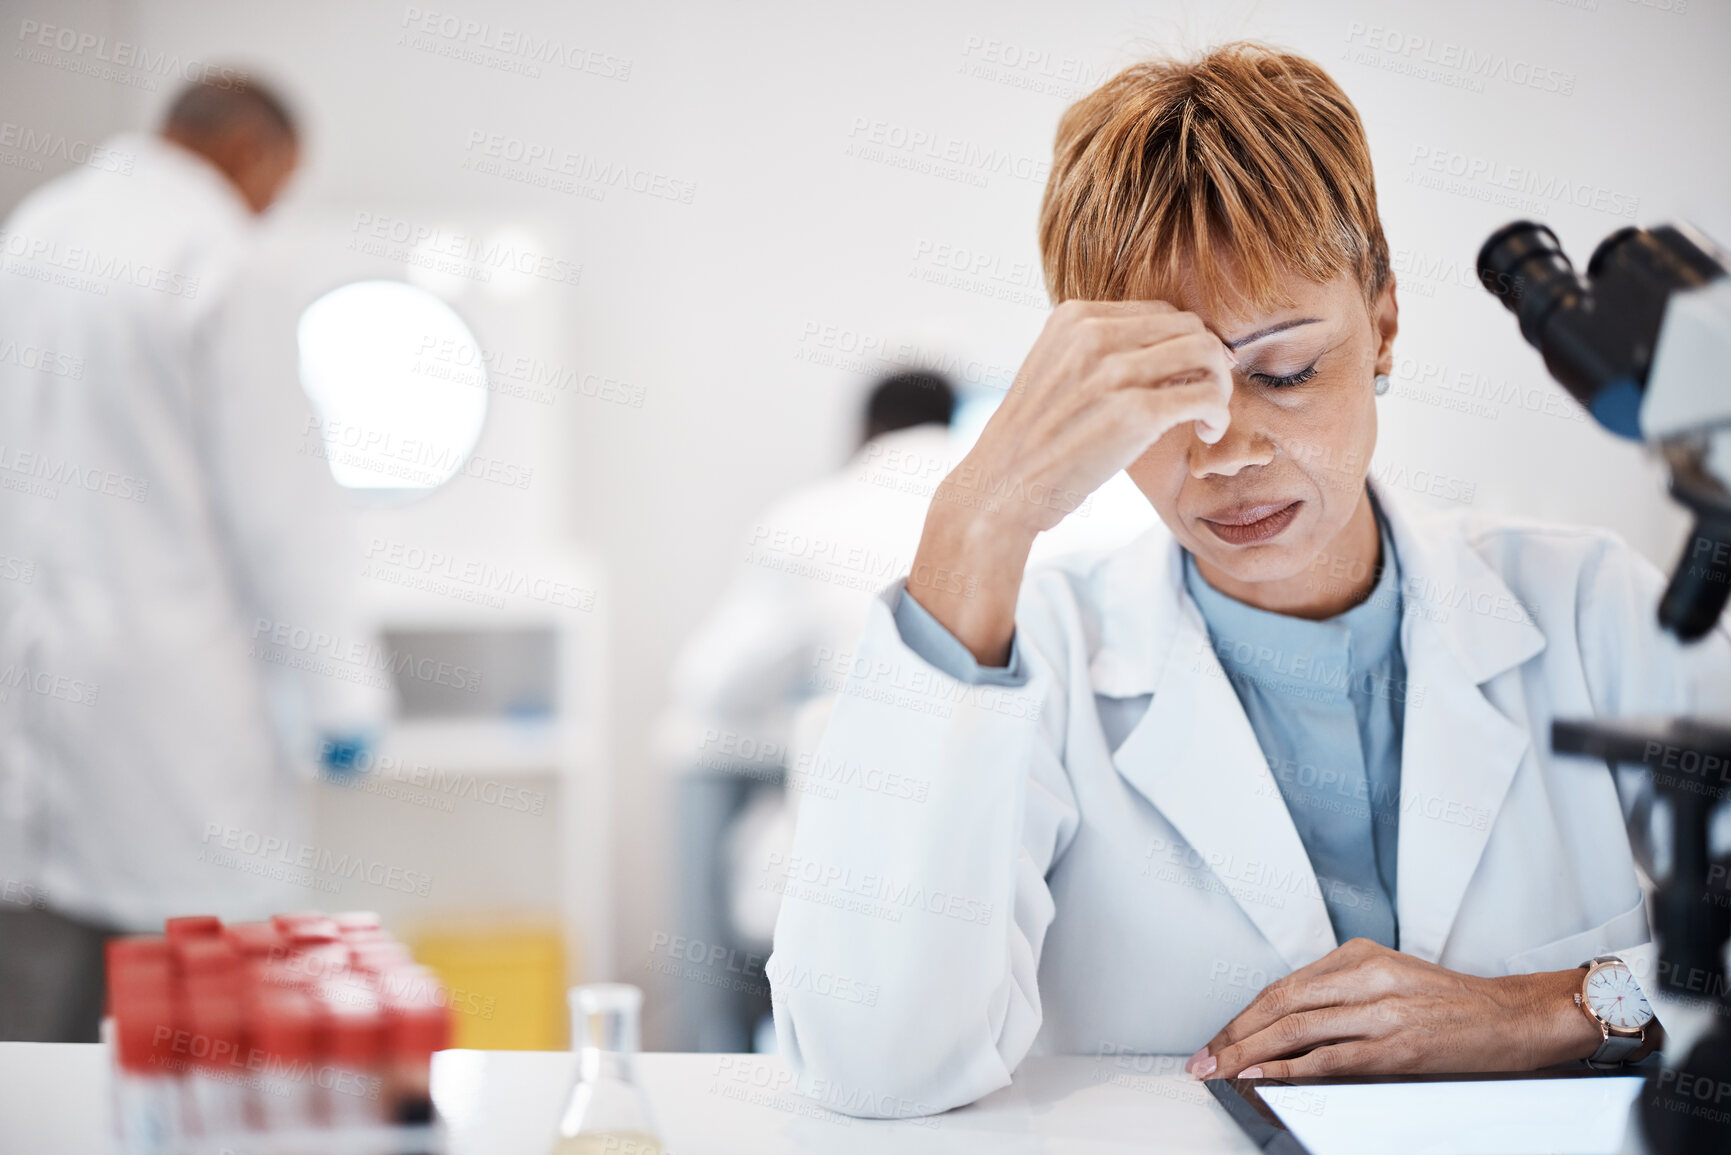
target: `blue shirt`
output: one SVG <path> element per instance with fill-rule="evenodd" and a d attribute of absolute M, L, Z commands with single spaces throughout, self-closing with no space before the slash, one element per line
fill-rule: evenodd
<path fill-rule="evenodd" d="M 1406 682 L 1399 632 L 1402 613 L 1398 565 L 1391 536 L 1377 511 L 1383 563 L 1369 598 L 1331 620 L 1311 621 L 1255 608 L 1217 591 L 1203 579 L 1186 551 L 1184 558 L 1186 588 L 1201 611 L 1217 656 L 1243 707 L 1310 860 L 1339 942 L 1363 936 L 1395 949 L 1399 943 L 1395 905 L 1400 791 L 1400 754 Z M 893 611 L 899 634 L 910 649 L 939 670 L 967 684 L 1017 685 L 1026 680 L 1017 646 L 1006 667 L 981 667 L 968 649 L 912 598 L 903 595 Z M 1148 707 L 1149 695 L 1132 700 L 1097 699 L 1109 744 L 1115 749 Z"/>
<path fill-rule="evenodd" d="M 1391 538 L 1378 516 L 1383 564 L 1370 597 L 1338 616 L 1317 622 L 1252 607 L 1212 588 L 1185 553 L 1185 585 L 1205 619 L 1213 648 L 1242 705 L 1309 858 L 1339 942 L 1360 936 L 1398 948 L 1398 921 L 1395 909 L 1402 735 L 1406 682 L 1400 639 L 1401 605 L 1398 565 Z"/>

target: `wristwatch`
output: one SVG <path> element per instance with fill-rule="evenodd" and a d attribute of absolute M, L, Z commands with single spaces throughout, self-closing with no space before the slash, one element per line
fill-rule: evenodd
<path fill-rule="evenodd" d="M 1580 989 L 1574 996 L 1575 1003 L 1599 1029 L 1603 1040 L 1601 1045 L 1587 1061 L 1590 1066 L 1615 1066 L 1623 1063 L 1644 1045 L 1647 1028 L 1656 1016 L 1629 968 L 1620 958 L 1599 955 L 1584 965 L 1587 970 Z"/>

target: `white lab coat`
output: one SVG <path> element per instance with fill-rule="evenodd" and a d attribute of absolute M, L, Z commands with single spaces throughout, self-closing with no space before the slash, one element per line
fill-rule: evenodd
<path fill-rule="evenodd" d="M 971 438 L 931 423 L 879 435 L 860 448 L 842 470 L 777 499 L 754 519 L 739 546 L 740 562 L 724 596 L 679 652 L 671 677 L 671 701 L 658 726 L 660 760 L 676 770 L 690 769 L 715 752 L 717 732 L 751 740 L 739 761 L 752 761 L 768 746 L 771 762 L 788 755 L 803 704 L 831 696 L 833 683 L 825 662 L 852 648 L 882 585 L 910 568 L 933 493 L 971 447 Z M 1034 558 L 1128 542 L 1156 520 L 1145 499 L 1121 473 L 1055 529 L 1037 538 Z"/>
<path fill-rule="evenodd" d="M 933 488 L 952 467 L 957 456 L 947 428 L 928 423 L 886 434 L 866 443 L 840 471 L 778 499 L 755 517 L 739 545 L 739 561 L 724 597 L 680 650 L 671 676 L 671 703 L 659 729 L 661 754 L 671 767 L 685 770 L 716 749 L 711 733 L 722 729 L 753 740 L 749 762 L 762 744 L 784 754 L 796 706 L 813 695 L 813 653 L 852 645 L 878 590 L 910 565 Z"/>
<path fill-rule="evenodd" d="M 1032 678 L 1024 688 L 962 688 L 903 645 L 891 615 L 899 584 L 875 605 L 819 752 L 844 784 L 833 798 L 806 796 L 792 853 L 766 883 L 786 890 L 769 966 L 780 1051 L 807 1091 L 852 1114 L 889 1115 L 947 1110 L 1001 1087 L 1028 1052 L 1192 1054 L 1268 982 L 1338 946 L 1311 867 L 1272 773 L 1183 584 L 1178 546 L 1160 529 L 1127 547 L 1029 574 L 1019 607 L 1017 641 Z M 1640 977 L 1655 975 L 1647 909 L 1625 821 L 1631 798 L 1604 763 L 1549 753 L 1551 719 L 1691 711 L 1700 685 L 1723 713 L 1731 647 L 1722 631 L 1685 655 L 1653 623 L 1661 577 L 1607 532 L 1410 510 L 1379 487 L 1401 564 L 1406 611 L 1401 634 L 1410 685 L 1403 734 L 1397 897 L 1401 950 L 1465 973 L 1498 975 L 1573 967 L 1606 950 L 1622 953 Z M 1097 702 L 1149 695 L 1151 705 L 1115 751 L 1107 748 Z M 871 787 L 897 774 L 913 788 Z"/>
<path fill-rule="evenodd" d="M 727 896 L 731 921 L 745 942 L 767 947 L 779 904 L 778 896 L 757 886 L 766 857 L 785 854 L 791 836 L 801 754 L 816 743 L 832 696 L 821 675 L 827 657 L 852 646 L 882 585 L 910 567 L 934 486 L 952 469 L 961 451 L 946 426 L 925 424 L 880 435 L 862 446 L 841 470 L 775 501 L 755 518 L 740 543 L 738 567 L 720 602 L 680 651 L 672 672 L 670 701 L 656 729 L 661 759 L 674 773 L 728 766 L 769 776 L 783 765 L 795 773 L 793 796 L 760 795 L 737 821 L 729 839 Z"/>
<path fill-rule="evenodd" d="M 0 872 L 41 888 L 51 909 L 118 927 L 144 929 L 182 913 L 256 914 L 309 898 L 284 884 L 280 855 L 261 851 L 271 837 L 299 850 L 297 771 L 310 769 L 315 732 L 379 724 L 390 701 L 388 690 L 307 670 L 322 655 L 287 645 L 258 661 L 277 624 L 361 642 L 365 629 L 352 593 L 358 567 L 345 504 L 321 457 L 307 449 L 310 408 L 297 383 L 293 315 L 260 323 L 244 260 L 254 224 L 238 194 L 206 161 L 152 136 L 128 135 L 108 143 L 109 155 L 131 158 L 130 171 L 77 170 L 38 189 L 6 220 L 0 246 L 0 551 L 27 579 L 0 582 L 0 733 Z M 299 729 L 273 729 L 273 719 L 293 715 Z"/>
<path fill-rule="evenodd" d="M 784 798 L 761 794 L 737 820 L 729 844 L 727 897 L 734 927 L 746 942 L 768 947 L 781 896 L 760 885 L 766 863 L 788 851 L 796 805 L 807 789 L 828 789 L 807 774 L 838 685 L 835 657 L 852 651 L 882 584 L 910 568 L 934 490 L 969 450 L 973 437 L 933 423 L 882 434 L 861 447 L 842 470 L 782 497 L 757 516 L 740 546 L 741 562 L 725 596 L 680 652 L 673 672 L 671 701 L 657 729 L 662 761 L 676 772 L 733 762 L 751 769 L 787 766 L 793 788 Z M 1034 558 L 1128 542 L 1156 518 L 1145 499 L 1122 473 L 1035 545 Z"/>

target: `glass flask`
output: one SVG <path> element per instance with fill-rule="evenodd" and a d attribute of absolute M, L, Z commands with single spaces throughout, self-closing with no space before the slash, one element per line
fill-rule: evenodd
<path fill-rule="evenodd" d="M 635 1079 L 634 1058 L 638 1045 L 642 991 L 634 985 L 608 983 L 577 986 L 569 991 L 573 1046 L 579 1053 L 578 1072 L 563 1113 L 551 1155 L 663 1155 L 647 1103 Z"/>

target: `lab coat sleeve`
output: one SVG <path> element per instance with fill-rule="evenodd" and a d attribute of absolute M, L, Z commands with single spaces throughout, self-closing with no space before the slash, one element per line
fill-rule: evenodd
<path fill-rule="evenodd" d="M 1686 714 L 1720 719 L 1731 718 L 1731 642 L 1723 622 L 1698 642 L 1686 646 L 1657 626 L 1656 611 L 1666 580 L 1654 566 L 1609 534 L 1598 537 L 1582 568 L 1576 622 L 1579 647 L 1595 714 L 1599 719 Z M 1652 780 L 1644 767 L 1618 767 L 1617 782 L 1627 821 L 1647 826 L 1651 817 Z M 1623 946 L 1612 944 L 1608 953 L 1624 959 L 1656 1008 L 1659 945 L 1651 941 Z M 1649 827 L 1649 837 L 1668 841 L 1668 828 Z"/>
<path fill-rule="evenodd" d="M 217 522 L 231 545 L 229 556 L 252 619 L 243 624 L 247 638 L 266 642 L 278 627 L 312 636 L 315 659 L 299 669 L 268 668 L 282 741 L 307 769 L 320 737 L 377 730 L 387 722 L 394 700 L 388 673 L 369 660 L 382 652 L 360 588 L 361 545 L 355 512 L 330 473 L 318 420 L 300 384 L 294 319 L 262 271 L 242 269 L 219 304 L 204 317 L 192 341 L 192 396 Z"/>
<path fill-rule="evenodd" d="M 793 849 L 764 882 L 783 891 L 770 977 L 780 1053 L 804 1092 L 834 1110 L 875 1118 L 927 1114 L 966 1104 L 1005 1084 L 1034 1041 L 1043 1017 L 1036 979 L 1043 941 L 1055 911 L 1045 875 L 1076 833 L 1077 806 L 1061 757 L 1067 711 L 1059 660 L 1065 634 L 1052 626 L 1054 613 L 1024 593 L 1016 644 L 1028 675 L 1023 685 L 966 685 L 919 657 L 898 632 L 892 608 L 904 593 L 900 582 L 875 603 L 817 755 L 817 767 L 842 785 L 830 795 L 809 791 L 800 808 Z"/>
<path fill-rule="evenodd" d="M 1596 536 L 1596 546 L 1583 566 L 1577 609 L 1577 629 L 1581 654 L 1595 711 L 1598 717 L 1681 714 L 1731 715 L 1731 641 L 1723 621 L 1706 637 L 1687 646 L 1657 625 L 1657 608 L 1665 587 L 1665 577 L 1650 563 L 1610 534 Z"/>
<path fill-rule="evenodd" d="M 912 597 L 904 593 L 896 600 L 894 620 L 900 639 L 921 658 L 950 677 L 969 685 L 985 685 L 1022 686 L 1027 682 L 1019 647 L 1013 639 L 1010 661 L 1003 667 L 982 667 L 965 646 Z"/>

